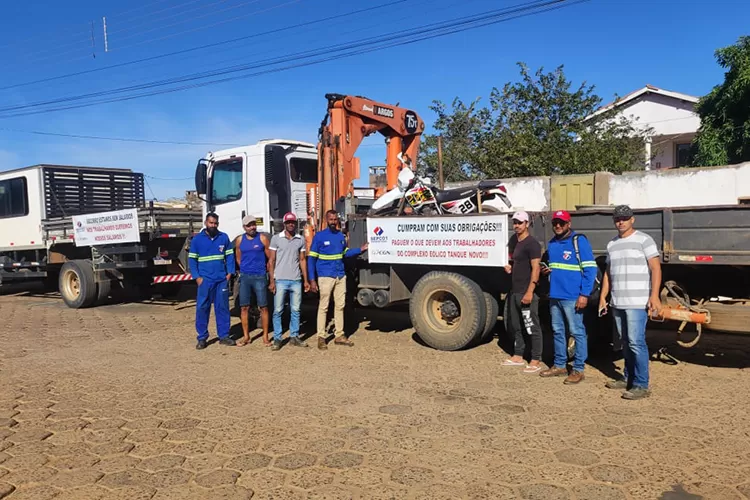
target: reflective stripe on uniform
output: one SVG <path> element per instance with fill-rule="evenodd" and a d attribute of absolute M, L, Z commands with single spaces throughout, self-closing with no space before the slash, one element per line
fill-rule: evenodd
<path fill-rule="evenodd" d="M 317 252 L 310 251 L 308 254 L 309 257 L 313 257 L 317 258 L 321 255 Z"/>
<path fill-rule="evenodd" d="M 198 257 L 198 262 L 214 261 L 219 260 L 224 260 L 225 256 L 223 255 L 214 255 L 210 256 Z"/>
<path fill-rule="evenodd" d="M 225 251 L 225 255 L 230 255 L 234 253 L 234 249 L 232 248 L 229 249 Z"/>
<path fill-rule="evenodd" d="M 317 255 L 317 258 L 321 260 L 330 261 L 343 259 L 344 255 L 345 254 L 334 254 L 330 255 L 321 254 Z"/>
<path fill-rule="evenodd" d="M 188 258 L 192 258 L 196 259 L 200 256 L 196 253 L 189 253 L 188 256 Z"/>
<path fill-rule="evenodd" d="M 583 261 L 581 264 L 581 266 L 585 268 L 588 267 L 597 267 L 597 265 L 595 261 Z"/>
<path fill-rule="evenodd" d="M 577 265 L 566 264 L 556 263 L 550 263 L 549 266 L 552 269 L 566 270 L 571 271 L 575 271 L 580 272 L 580 267 Z"/>

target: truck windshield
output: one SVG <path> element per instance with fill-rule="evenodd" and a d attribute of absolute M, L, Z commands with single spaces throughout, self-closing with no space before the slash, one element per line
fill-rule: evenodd
<path fill-rule="evenodd" d="M 318 175 L 317 168 L 318 170 L 317 159 L 290 158 L 290 176 L 292 181 L 303 183 L 318 183 Z"/>
<path fill-rule="evenodd" d="M 220 161 L 214 164 L 211 182 L 212 184 L 212 204 L 218 205 L 241 199 L 243 190 L 242 158 L 231 158 L 231 159 Z"/>

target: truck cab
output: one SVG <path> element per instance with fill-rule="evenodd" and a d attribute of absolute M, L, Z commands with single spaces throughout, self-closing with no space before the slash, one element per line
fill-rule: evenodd
<path fill-rule="evenodd" d="M 303 230 L 308 218 L 307 186 L 318 184 L 317 146 L 310 143 L 291 140 L 273 139 L 260 141 L 256 144 L 208 153 L 196 166 L 195 181 L 197 194 L 203 199 L 203 216 L 212 211 L 219 215 L 220 230 L 226 233 L 233 240 L 244 232 L 240 220 L 249 213 L 257 218 L 258 230 L 272 235 L 282 230 L 282 218 L 287 211 L 295 213 L 299 221 L 299 230 Z"/>

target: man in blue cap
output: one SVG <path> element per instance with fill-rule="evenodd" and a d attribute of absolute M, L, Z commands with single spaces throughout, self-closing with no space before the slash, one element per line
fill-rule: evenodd
<path fill-rule="evenodd" d="M 236 345 L 235 341 L 229 337 L 230 324 L 229 293 L 229 280 L 235 272 L 235 259 L 233 246 L 227 234 L 218 230 L 219 218 L 216 213 L 208 213 L 205 220 L 205 228 L 192 238 L 188 256 L 190 272 L 198 285 L 195 326 L 198 335 L 196 349 L 203 349 L 207 347 L 209 318 L 212 303 L 216 317 L 217 334 L 221 344 L 232 346 Z"/>

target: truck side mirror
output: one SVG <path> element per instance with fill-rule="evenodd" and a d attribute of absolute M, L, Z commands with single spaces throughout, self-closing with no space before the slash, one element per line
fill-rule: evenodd
<path fill-rule="evenodd" d="M 196 191 L 199 196 L 207 194 L 207 165 L 204 160 L 200 160 L 196 167 L 195 176 L 195 185 Z"/>

